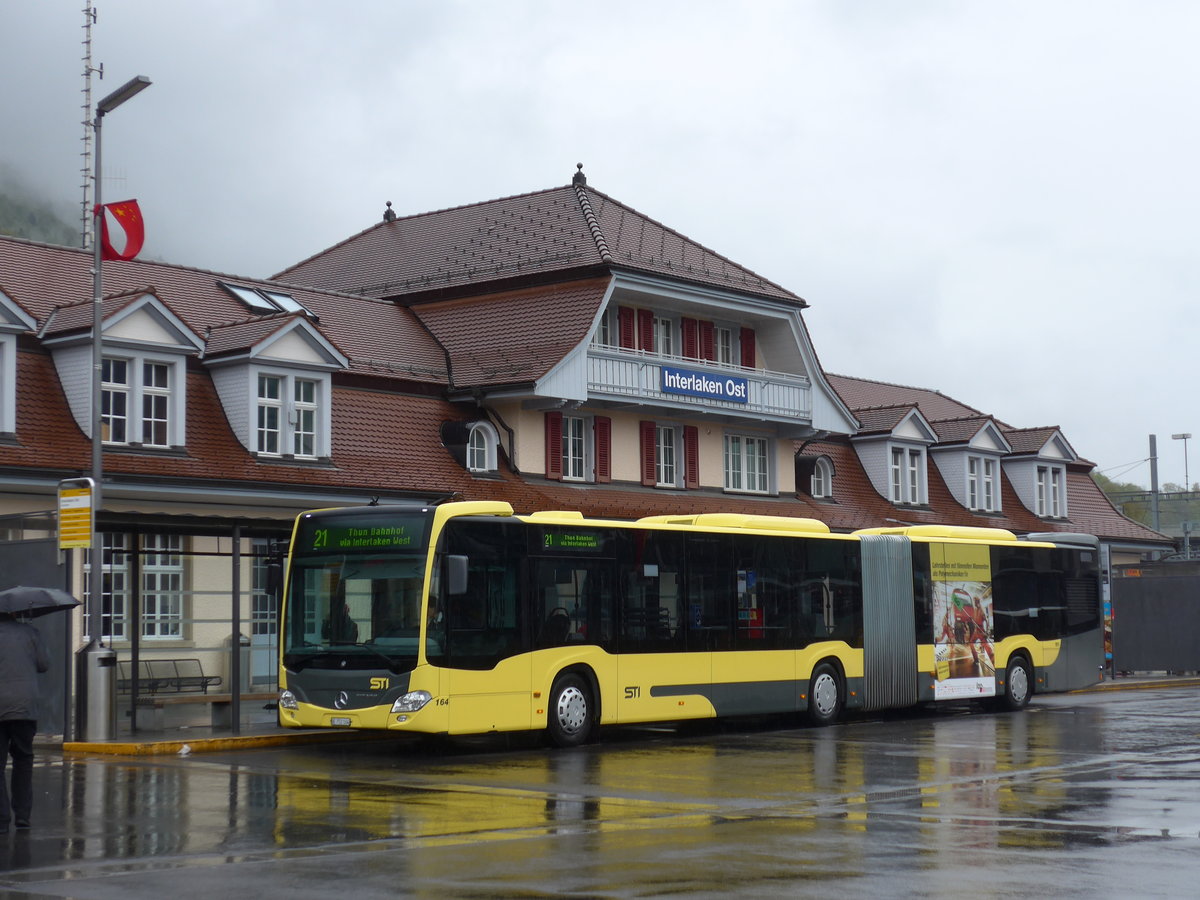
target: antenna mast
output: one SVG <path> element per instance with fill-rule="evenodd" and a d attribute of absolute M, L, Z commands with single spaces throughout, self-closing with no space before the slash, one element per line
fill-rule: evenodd
<path fill-rule="evenodd" d="M 84 97 L 82 107 L 84 116 L 83 120 L 82 181 L 81 228 L 82 248 L 89 249 L 91 245 L 92 221 L 92 205 L 91 200 L 93 185 L 92 161 L 93 119 L 91 85 L 93 73 L 97 73 L 102 81 L 103 75 L 103 63 L 98 68 L 92 66 L 92 40 L 91 29 L 97 18 L 96 9 L 89 6 L 82 10 L 84 14 L 83 65 L 84 86 L 82 90 Z"/>

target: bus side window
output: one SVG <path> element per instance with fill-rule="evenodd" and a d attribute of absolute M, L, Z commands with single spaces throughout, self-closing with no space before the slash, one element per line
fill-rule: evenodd
<path fill-rule="evenodd" d="M 649 531 L 632 531 L 621 534 L 622 540 L 616 541 L 620 600 L 618 648 L 619 652 L 656 652 L 681 649 L 684 627 L 680 578 L 680 562 L 683 558 L 683 539 L 681 534 Z"/>
<path fill-rule="evenodd" d="M 519 601 L 521 572 L 524 555 L 524 534 L 519 523 L 505 524 L 451 520 L 446 526 L 442 551 L 449 556 L 463 556 L 469 560 L 465 589 L 461 594 L 450 594 L 447 576 L 442 578 L 438 596 L 430 599 L 430 615 L 443 615 L 445 636 L 445 653 L 429 657 L 432 663 L 479 670 L 492 669 L 500 660 L 528 649 L 527 627 Z"/>

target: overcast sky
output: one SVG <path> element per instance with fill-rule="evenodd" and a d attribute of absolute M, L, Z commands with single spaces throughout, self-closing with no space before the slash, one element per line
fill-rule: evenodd
<path fill-rule="evenodd" d="M 388 199 L 401 216 L 566 184 L 581 161 L 591 185 L 806 298 L 808 328 L 826 371 L 936 389 L 1017 427 L 1059 425 L 1075 450 L 1113 478 L 1149 484 L 1148 434 L 1158 434 L 1161 481 L 1184 482 L 1184 451 L 1171 433 L 1200 431 L 1192 376 L 1197 372 L 1196 251 L 1200 154 L 1200 5 L 1189 0 L 997 2 L 868 0 L 818 2 L 378 0 L 336 3 L 325 0 L 94 0 L 93 63 L 105 66 L 94 100 L 141 73 L 154 85 L 104 120 L 104 200 L 138 198 L 148 226 L 144 256 L 248 276 L 268 276 L 377 222 Z M 0 169 L 79 220 L 84 0 L 0 0 Z M 1191 481 L 1200 480 L 1200 448 L 1189 443 Z"/>

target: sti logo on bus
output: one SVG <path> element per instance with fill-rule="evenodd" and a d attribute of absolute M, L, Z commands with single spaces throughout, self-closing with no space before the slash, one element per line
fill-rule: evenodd
<path fill-rule="evenodd" d="M 370 690 L 379 691 L 383 691 L 387 690 L 390 684 L 390 679 L 385 677 L 372 677 L 370 680 Z"/>

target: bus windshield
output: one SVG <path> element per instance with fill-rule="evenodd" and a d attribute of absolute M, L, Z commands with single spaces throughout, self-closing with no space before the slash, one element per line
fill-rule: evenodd
<path fill-rule="evenodd" d="M 307 668 L 370 669 L 386 668 L 396 673 L 413 670 L 417 660 L 427 553 L 428 516 L 417 514 L 359 514 L 353 518 L 336 513 L 302 519 L 293 548 L 283 636 L 283 662 L 292 672 Z"/>
<path fill-rule="evenodd" d="M 294 671 L 308 666 L 344 668 L 343 659 L 355 659 L 354 668 L 377 668 L 383 665 L 396 672 L 411 670 L 416 665 L 425 564 L 425 554 L 372 559 L 338 556 L 305 558 L 293 566 L 284 649 L 284 665 Z"/>

